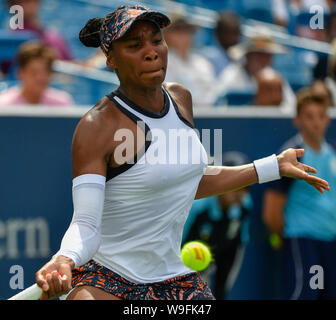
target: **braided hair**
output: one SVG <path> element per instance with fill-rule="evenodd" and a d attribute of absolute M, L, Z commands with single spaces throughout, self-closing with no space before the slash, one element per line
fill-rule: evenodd
<path fill-rule="evenodd" d="M 96 17 L 89 20 L 87 22 L 83 28 L 81 30 L 79 34 L 79 39 L 84 46 L 89 47 L 93 47 L 97 48 L 100 47 L 101 43 L 101 31 L 105 26 L 113 15 L 118 11 L 126 8 L 130 6 L 127 6 L 124 5 L 119 7 L 113 11 L 109 13 L 103 18 Z"/>

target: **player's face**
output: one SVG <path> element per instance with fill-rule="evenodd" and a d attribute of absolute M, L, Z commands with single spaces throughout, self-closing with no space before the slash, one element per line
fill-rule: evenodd
<path fill-rule="evenodd" d="M 161 85 L 165 77 L 167 65 L 167 47 L 160 28 L 150 21 L 136 21 L 128 32 L 120 39 L 114 42 L 107 60 L 107 65 L 112 69 L 116 70 L 120 81 L 124 85 L 128 84 L 147 87 L 151 87 Z"/>
<path fill-rule="evenodd" d="M 327 109 L 325 106 L 312 102 L 304 106 L 303 106 L 300 112 L 295 119 L 295 123 L 298 128 L 302 133 L 302 134 L 307 136 L 315 140 L 317 139 L 320 140 L 324 137 L 326 130 L 330 121 L 329 117 L 327 113 Z"/>

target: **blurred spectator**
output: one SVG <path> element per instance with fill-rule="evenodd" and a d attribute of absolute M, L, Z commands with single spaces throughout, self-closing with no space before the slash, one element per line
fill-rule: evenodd
<path fill-rule="evenodd" d="M 183 85 L 192 92 L 193 100 L 196 107 L 200 105 L 211 105 L 214 101 L 214 90 L 215 75 L 214 70 L 210 62 L 205 58 L 199 54 L 195 53 L 192 48 L 193 42 L 193 36 L 196 30 L 196 26 L 184 15 L 178 15 L 171 17 L 172 24 L 164 30 L 164 36 L 168 46 L 168 64 L 166 76 L 166 82 L 177 82 Z"/>
<path fill-rule="evenodd" d="M 267 67 L 271 68 L 272 58 L 274 54 L 282 54 L 287 52 L 284 47 L 274 42 L 272 38 L 266 34 L 264 35 L 259 35 L 252 38 L 248 39 L 247 43 L 237 45 L 230 48 L 230 53 L 234 58 L 235 61 L 228 65 L 219 76 L 216 86 L 216 104 L 221 104 L 225 98 L 226 94 L 232 91 L 240 92 L 249 91 L 256 93 L 257 89 L 256 76 L 262 70 Z M 289 110 L 293 110 L 295 103 L 295 96 L 287 81 L 283 78 L 282 85 L 283 105 Z"/>
<path fill-rule="evenodd" d="M 326 84 L 321 80 L 316 80 L 312 83 L 311 88 L 314 93 L 325 97 L 329 106 L 333 106 L 332 97 L 332 95 Z"/>
<path fill-rule="evenodd" d="M 289 19 L 288 5 L 288 1 L 286 0 L 272 0 L 272 11 L 273 19 L 275 23 L 284 27 L 286 27 L 288 23 Z"/>
<path fill-rule="evenodd" d="M 313 6 L 317 5 L 323 8 L 324 11 L 329 12 L 330 6 L 332 5 L 333 1 L 334 0 L 291 0 L 290 3 L 291 9 L 297 12 L 303 11 L 305 12 L 309 12 L 310 8 Z"/>
<path fill-rule="evenodd" d="M 8 89 L 0 94 L 0 106 L 10 105 L 25 104 L 57 105 L 73 105 L 74 103 L 71 96 L 67 92 L 48 87 L 52 73 L 52 65 L 55 59 L 55 54 L 53 49 L 43 44 L 32 42 L 27 42 L 20 47 L 17 58 L 19 68 L 18 73 L 22 86 L 16 86 Z"/>
<path fill-rule="evenodd" d="M 33 32 L 39 40 L 43 42 L 51 47 L 55 50 L 57 59 L 67 60 L 71 60 L 72 56 L 69 47 L 61 34 L 54 30 L 49 29 L 44 26 L 40 19 L 39 14 L 40 9 L 42 0 L 6 0 L 9 8 L 14 5 L 19 5 L 23 7 L 24 13 L 24 28 L 14 30 L 15 32 L 28 31 Z M 7 74 L 9 70 L 12 65 L 12 61 L 2 61 L 1 64 L 1 68 L 3 73 Z"/>
<path fill-rule="evenodd" d="M 271 68 L 267 67 L 259 72 L 256 77 L 257 85 L 257 91 L 255 97 L 255 104 L 259 106 L 279 106 L 282 104 L 283 98 L 282 83 L 282 79 L 281 75 Z"/>
<path fill-rule="evenodd" d="M 323 80 L 326 85 L 331 95 L 332 101 L 332 105 L 336 107 L 336 37 L 332 42 L 332 49 L 333 53 L 328 57 L 327 66 L 327 77 Z"/>
<path fill-rule="evenodd" d="M 310 20 L 316 12 L 315 13 L 315 9 L 311 14 L 310 11 L 314 6 L 318 6 L 325 17 L 331 12 L 333 1 L 331 0 L 272 0 L 272 12 L 274 20 L 277 24 L 287 27 L 290 23 L 290 19 L 294 19 L 295 25 L 295 33 L 299 36 L 310 38 L 318 40 L 325 40 L 325 32 L 324 28 L 320 29 L 321 28 L 314 29 L 310 27 Z"/>
<path fill-rule="evenodd" d="M 328 103 L 324 95 L 317 95 L 309 88 L 300 92 L 297 99 L 297 113 L 294 123 L 299 133 L 284 144 L 281 150 L 291 147 L 296 148 L 305 148 L 305 153 L 300 161 L 310 166 L 316 167 L 320 177 L 328 181 L 332 189 L 322 195 L 316 189 L 300 180 L 285 178 L 270 183 L 264 197 L 263 218 L 270 231 L 283 238 L 283 271 L 284 299 L 336 299 L 336 187 L 336 149 L 325 140 L 325 133 L 330 122 L 327 111 Z M 316 270 L 311 271 L 311 266 L 317 266 L 323 270 L 323 276 L 314 281 L 314 285 L 318 285 L 319 290 L 312 286 L 312 277 L 316 274 Z"/>
<path fill-rule="evenodd" d="M 202 49 L 201 53 L 211 62 L 214 68 L 216 75 L 220 74 L 225 67 L 232 61 L 228 54 L 228 49 L 239 42 L 240 38 L 240 32 L 241 24 L 240 17 L 236 13 L 229 11 L 221 11 L 219 15 L 214 32 L 215 36 L 216 42 L 214 46 L 208 46 Z"/>
<path fill-rule="evenodd" d="M 319 53 L 318 56 L 318 60 L 315 66 L 314 67 L 313 73 L 314 79 L 320 79 L 324 80 L 328 75 L 328 61 L 330 58 L 328 54 L 324 53 Z M 334 9 L 328 16 L 326 22 L 326 27 L 325 29 L 326 37 L 325 41 L 332 43 L 335 38 L 336 40 L 336 12 Z"/>
<path fill-rule="evenodd" d="M 24 13 L 24 31 L 31 31 L 36 33 L 41 41 L 53 48 L 54 48 L 58 59 L 68 60 L 72 59 L 69 47 L 61 34 L 54 30 L 51 30 L 45 27 L 41 21 L 39 14 L 40 9 L 42 0 L 7 0 L 8 6 L 19 5 L 23 7 Z M 21 31 L 18 28 L 17 31 Z"/>
<path fill-rule="evenodd" d="M 216 299 L 220 300 L 224 299 L 229 291 L 232 287 L 239 272 L 243 259 L 245 246 L 249 240 L 249 216 L 251 212 L 253 204 L 248 188 L 245 188 L 240 190 L 226 193 L 222 195 L 198 200 L 194 202 L 185 226 L 183 238 L 184 242 L 199 240 L 207 244 L 212 250 L 214 261 L 202 274 L 203 278 L 208 282 Z M 223 153 L 222 162 L 224 166 L 236 166 L 248 163 L 249 161 L 246 155 L 235 151 Z"/>

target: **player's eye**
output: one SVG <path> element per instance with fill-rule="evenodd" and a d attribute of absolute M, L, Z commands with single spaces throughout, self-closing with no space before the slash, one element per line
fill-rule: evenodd
<path fill-rule="evenodd" d="M 156 39 L 153 41 L 155 45 L 156 44 L 160 44 L 162 42 L 162 38 L 158 39 Z"/>
<path fill-rule="evenodd" d="M 128 48 L 136 48 L 140 47 L 140 43 L 138 42 L 134 42 L 130 44 L 129 43 Z"/>

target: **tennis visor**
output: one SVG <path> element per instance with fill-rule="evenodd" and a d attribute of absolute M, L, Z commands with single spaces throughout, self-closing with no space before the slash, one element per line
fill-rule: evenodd
<path fill-rule="evenodd" d="M 117 9 L 101 31 L 101 48 L 106 56 L 110 49 L 112 41 L 116 40 L 122 37 L 130 28 L 135 21 L 140 20 L 148 20 L 153 22 L 161 28 L 167 27 L 170 23 L 170 19 L 165 15 L 161 13 L 142 6 L 126 6 L 119 9 L 118 11 Z"/>

